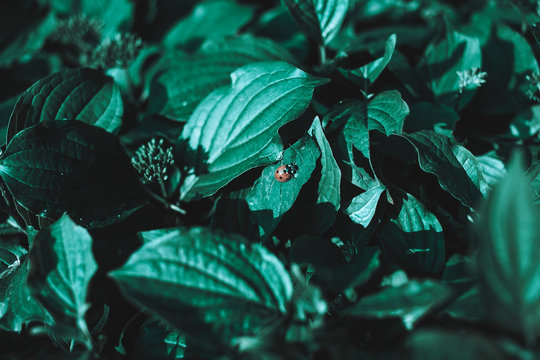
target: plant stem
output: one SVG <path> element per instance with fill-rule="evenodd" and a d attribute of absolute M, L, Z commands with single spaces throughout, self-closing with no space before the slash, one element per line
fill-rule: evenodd
<path fill-rule="evenodd" d="M 322 66 L 326 65 L 327 61 L 326 49 L 324 45 L 319 45 L 319 53 L 320 65 Z"/>
<path fill-rule="evenodd" d="M 166 199 L 160 196 L 149 190 L 145 187 L 146 190 L 149 195 L 154 199 L 158 201 L 164 205 L 167 210 L 171 210 L 176 212 L 182 215 L 186 215 L 186 211 L 174 204 L 169 203 Z"/>

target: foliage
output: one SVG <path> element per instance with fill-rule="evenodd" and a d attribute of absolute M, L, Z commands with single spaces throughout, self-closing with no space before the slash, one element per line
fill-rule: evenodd
<path fill-rule="evenodd" d="M 357 0 L 136 0 L 8 0 L 2 6 L 0 48 L 0 172 L 0 346 L 3 359 L 535 359 L 540 357 L 540 49 L 540 5 L 539 1 Z"/>

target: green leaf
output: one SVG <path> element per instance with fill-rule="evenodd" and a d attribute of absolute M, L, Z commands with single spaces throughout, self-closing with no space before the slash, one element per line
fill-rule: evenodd
<path fill-rule="evenodd" d="M 372 85 L 389 63 L 392 57 L 396 44 L 396 35 L 392 33 L 385 42 L 384 54 L 375 60 L 357 69 L 351 70 L 340 69 L 340 72 L 346 77 L 358 85 L 363 86 L 363 88 L 367 90 L 371 84 Z"/>
<path fill-rule="evenodd" d="M 326 283 L 326 288 L 335 293 L 338 294 L 349 288 L 359 287 L 365 284 L 379 268 L 381 264 L 380 256 L 381 254 L 380 250 L 372 246 L 359 249 L 357 254 L 347 254 L 351 257 L 348 262 L 337 266 L 333 269 L 332 276 Z M 320 276 L 313 280 L 319 280 Z"/>
<path fill-rule="evenodd" d="M 468 150 L 463 146 L 459 145 L 455 145 L 452 150 L 456 158 L 466 172 L 469 177 L 475 186 L 481 193 L 484 196 L 486 196 L 489 190 L 488 184 L 484 178 L 482 168 L 477 158 Z"/>
<path fill-rule="evenodd" d="M 350 109 L 343 109 L 344 113 L 339 117 L 348 116 L 349 118 L 343 130 L 343 133 L 351 156 L 352 146 L 358 149 L 366 158 L 370 159 L 370 154 L 369 131 L 373 130 L 377 130 L 386 135 L 399 134 L 402 132 L 403 124 L 405 117 L 410 113 L 407 104 L 403 101 L 399 92 L 395 90 L 390 90 L 379 94 L 369 101 L 366 108 L 365 103 L 359 101 L 352 103 Z"/>
<path fill-rule="evenodd" d="M 111 276 L 116 280 L 129 298 L 146 309 L 155 313 L 187 335 L 212 342 L 218 341 L 227 346 L 236 337 L 255 333 L 261 328 L 285 314 L 292 296 L 292 284 L 289 275 L 279 260 L 262 246 L 249 244 L 240 236 L 215 232 L 202 228 L 182 229 L 181 234 L 175 238 L 165 238 L 147 243 L 134 253 L 123 267 L 112 272 Z"/>
<path fill-rule="evenodd" d="M 290 13 L 301 29 L 318 42 L 319 44 L 326 45 L 334 38 L 340 29 L 349 9 L 349 0 L 283 0 Z"/>
<path fill-rule="evenodd" d="M 275 61 L 282 60 L 292 63 L 293 59 L 287 51 L 269 39 L 256 38 L 249 35 L 245 35 L 206 42 L 198 53 L 193 55 L 181 54 L 176 55 L 173 59 L 166 61 L 156 69 L 157 74 L 151 81 L 147 114 L 158 114 L 179 121 L 186 121 L 200 102 L 214 90 L 230 84 L 231 79 L 230 75 L 238 68 L 253 63 L 263 61 Z"/>
<path fill-rule="evenodd" d="M 237 191 L 232 191 L 225 194 L 218 199 L 215 212 L 211 223 L 212 227 L 239 234 L 254 242 L 259 242 L 260 238 L 259 228 L 250 209 L 246 199 L 251 190 L 251 186 Z"/>
<path fill-rule="evenodd" d="M 80 11 L 90 18 L 98 18 L 103 24 L 103 32 L 105 36 L 111 37 L 118 32 L 123 30 L 126 31 L 130 29 L 131 23 L 135 17 L 135 5 L 129 0 L 77 0 L 72 2 L 73 7 L 70 12 L 73 13 Z"/>
<path fill-rule="evenodd" d="M 279 160 L 282 145 L 277 130 L 282 126 L 300 116 L 310 103 L 314 88 L 326 82 L 326 80 L 312 76 L 284 62 L 264 62 L 245 66 L 237 70 L 231 76 L 233 86 L 214 91 L 201 102 L 184 127 L 177 149 L 177 159 L 191 169 L 192 173 L 187 176 L 181 189 L 181 199 L 187 201 L 211 195 L 239 175 L 254 167 L 265 165 Z"/>
<path fill-rule="evenodd" d="M 432 280 L 414 280 L 397 287 L 387 287 L 376 293 L 364 297 L 356 304 L 349 308 L 346 312 L 348 316 L 380 319 L 389 318 L 400 318 L 407 330 L 412 330 L 418 321 L 444 303 L 452 292 L 445 286 Z"/>
<path fill-rule="evenodd" d="M 137 234 L 144 244 L 159 240 L 164 242 L 164 239 L 173 239 L 178 237 L 182 232 L 182 228 L 166 228 L 164 229 L 156 229 L 145 231 L 140 232 Z"/>
<path fill-rule="evenodd" d="M 495 322 L 504 328 L 520 332 L 530 344 L 540 335 L 540 294 L 537 290 L 540 279 L 540 259 L 538 251 L 540 236 L 540 226 L 538 220 L 540 213 L 533 202 L 533 196 L 519 156 L 514 156 L 509 167 L 508 173 L 491 192 L 481 211 L 476 227 L 480 241 L 477 257 L 477 266 L 482 295 L 489 321 Z"/>
<path fill-rule="evenodd" d="M 504 163 L 500 157 L 493 151 L 477 157 L 478 162 L 483 174 L 485 180 L 490 188 L 494 186 L 506 173 L 506 168 Z"/>
<path fill-rule="evenodd" d="M 386 251 L 391 258 L 409 268 L 437 275 L 441 272 L 444 266 L 445 258 L 445 244 L 441 226 L 435 215 L 428 211 L 425 206 L 411 195 L 407 193 L 407 197 L 404 200 L 397 219 L 393 219 L 379 230 L 379 236 L 382 248 Z"/>
<path fill-rule="evenodd" d="M 77 121 L 46 121 L 21 131 L 12 140 L 0 160 L 0 175 L 18 203 L 34 214 L 43 217 L 55 219 L 66 211 L 80 223 L 88 227 L 102 227 L 122 220 L 144 204 L 146 198 L 137 176 L 117 139 L 102 129 Z"/>
<path fill-rule="evenodd" d="M 429 83 L 436 100 L 451 107 L 456 106 L 456 97 L 460 90 L 460 80 L 457 73 L 474 69 L 480 69 L 482 65 L 482 55 L 479 40 L 461 33 L 448 29 L 445 38 L 440 41 L 430 44 L 427 48 L 423 58 L 419 65 L 420 74 L 425 74 Z M 475 92 L 474 90 L 469 90 L 460 95 L 458 106 L 461 110 L 471 99 Z"/>
<path fill-rule="evenodd" d="M 529 108 L 522 111 L 517 114 L 514 118 L 510 124 L 510 131 L 511 135 L 517 138 L 522 140 L 534 137 L 538 138 L 540 130 L 540 105 L 534 105 Z"/>
<path fill-rule="evenodd" d="M 418 153 L 418 164 L 423 171 L 434 174 L 437 178 L 441 187 L 467 207 L 474 209 L 478 200 L 482 197 L 480 190 L 475 185 L 463 167 L 454 154 L 453 150 L 455 146 L 449 138 L 431 131 L 422 131 L 402 136 L 412 144 Z"/>
<path fill-rule="evenodd" d="M 268 166 L 264 168 L 260 177 L 253 186 L 246 199 L 256 221 L 262 229 L 265 237 L 269 236 L 281 220 L 284 215 L 293 205 L 302 187 L 310 178 L 320 154 L 319 149 L 314 139 L 310 136 L 306 135 L 286 150 L 283 155 L 282 164 L 289 165 L 295 165 L 299 168 L 292 179 L 286 182 L 280 182 L 276 180 L 274 175 L 276 170 L 280 165 L 274 164 Z"/>
<path fill-rule="evenodd" d="M 7 136 L 7 144 L 20 131 L 40 122 L 51 120 L 79 120 L 89 124 L 101 127 L 110 132 L 117 132 L 121 124 L 124 109 L 120 91 L 111 78 L 96 70 L 88 69 L 71 69 L 50 75 L 34 84 L 20 96 L 16 104 L 10 119 Z"/>
<path fill-rule="evenodd" d="M 92 254 L 92 238 L 86 229 L 75 224 L 66 213 L 57 221 L 50 226 L 41 230 L 36 236 L 35 245 L 30 255 L 32 266 L 28 279 L 28 283 L 32 293 L 54 318 L 53 333 L 58 336 L 82 342 L 88 348 L 92 348 L 92 339 L 85 320 L 85 314 L 90 305 L 86 301 L 89 283 L 97 269 L 97 265 Z"/>
<path fill-rule="evenodd" d="M 0 243 L 0 329 L 19 332 L 22 330 L 22 326 L 32 321 L 38 321 L 48 323 L 52 322 L 51 317 L 42 307 L 30 293 L 27 283 L 27 279 L 30 265 L 28 259 L 28 251 L 19 245 L 3 240 Z"/>
<path fill-rule="evenodd" d="M 201 3 L 195 6 L 191 13 L 174 25 L 163 38 L 163 44 L 168 47 L 190 46 L 190 42 L 195 43 L 204 39 L 213 39 L 235 34 L 245 25 L 250 21 L 253 16 L 254 11 L 252 7 L 242 5 L 230 0 L 209 0 Z"/>
<path fill-rule="evenodd" d="M 321 152 L 321 163 L 322 167 L 321 174 L 321 178 L 319 182 L 317 204 L 329 203 L 334 207 L 336 211 L 340 209 L 340 194 L 341 172 L 333 155 L 331 147 L 325 135 L 318 117 L 314 119 L 314 120 L 308 132 L 312 137 L 314 137 Z"/>
<path fill-rule="evenodd" d="M 376 184 L 359 195 L 355 196 L 345 211 L 352 221 L 365 227 L 367 227 L 372 220 L 377 208 L 377 205 L 382 194 L 386 189 L 384 185 L 380 184 Z"/>

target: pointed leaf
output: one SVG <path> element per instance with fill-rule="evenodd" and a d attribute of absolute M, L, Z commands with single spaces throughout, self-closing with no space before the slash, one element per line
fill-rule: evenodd
<path fill-rule="evenodd" d="M 285 314 L 292 295 L 292 284 L 289 275 L 279 260 L 262 246 L 249 244 L 240 236 L 230 235 L 201 228 L 181 229 L 181 234 L 175 238 L 165 238 L 147 243 L 134 253 L 123 267 L 112 272 L 111 276 L 117 281 L 127 296 L 136 303 L 153 312 L 188 335 L 215 342 L 216 338 L 226 345 L 236 337 L 254 333 L 263 326 Z"/>
<path fill-rule="evenodd" d="M 383 55 L 375 60 L 359 68 L 352 70 L 339 69 L 341 73 L 348 78 L 353 81 L 358 85 L 363 86 L 366 90 L 376 80 L 389 63 L 392 57 L 396 44 L 396 34 L 391 34 L 385 42 L 385 49 Z"/>
<path fill-rule="evenodd" d="M 0 175 L 19 204 L 34 214 L 53 219 L 57 218 L 66 210 L 80 223 L 90 227 L 100 227 L 122 220 L 144 204 L 146 199 L 137 176 L 117 139 L 102 129 L 79 121 L 46 121 L 19 132 L 12 140 L 0 160 Z"/>
<path fill-rule="evenodd" d="M 92 340 L 84 317 L 89 305 L 86 301 L 89 283 L 97 268 L 92 252 L 92 239 L 86 229 L 75 224 L 66 213 L 57 221 L 50 226 L 40 231 L 35 238 L 35 245 L 30 255 L 30 259 L 33 265 L 29 275 L 28 282 L 32 293 L 54 318 L 55 323 L 52 328 L 54 334 L 83 342 L 89 349 L 92 345 Z"/>
<path fill-rule="evenodd" d="M 276 170 L 281 164 L 275 164 L 267 166 L 263 171 L 260 177 L 253 186 L 246 198 L 250 209 L 254 214 L 255 219 L 264 232 L 264 236 L 269 236 L 281 220 L 284 215 L 293 205 L 302 187 L 310 178 L 320 154 L 319 148 L 311 136 L 306 135 L 285 151 L 282 160 L 282 164 L 289 165 L 296 165 L 298 169 L 295 175 L 292 179 L 286 182 L 280 182 L 276 180 L 274 175 Z"/>
<path fill-rule="evenodd" d="M 19 245 L 13 244 L 3 240 L 0 244 L 0 328 L 7 331 L 13 331 L 20 332 L 23 325 L 33 321 L 39 321 L 51 324 L 52 320 L 50 316 L 30 293 L 27 283 L 27 279 L 30 265 L 28 259 L 27 250 Z"/>
<path fill-rule="evenodd" d="M 123 104 L 119 88 L 115 84 L 113 79 L 96 70 L 80 68 L 62 71 L 51 75 L 39 81 L 33 85 L 21 95 L 17 102 L 10 118 L 7 136 L 7 144 L 19 131 L 41 122 L 51 120 L 79 120 L 89 124 L 101 127 L 110 132 L 117 132 L 121 124 L 123 113 Z"/>
<path fill-rule="evenodd" d="M 475 185 L 463 167 L 457 159 L 453 152 L 455 146 L 449 138 L 431 131 L 422 131 L 402 136 L 412 144 L 418 153 L 418 162 L 421 169 L 436 176 L 441 187 L 466 206 L 473 209 L 476 207 L 476 203 L 482 196 L 480 191 Z"/>
<path fill-rule="evenodd" d="M 335 36 L 338 32 L 349 9 L 349 0 L 283 0 L 289 11 L 301 29 L 318 42 L 325 45 L 329 43 Z"/>
<path fill-rule="evenodd" d="M 475 186 L 481 193 L 484 196 L 486 196 L 489 189 L 486 181 L 483 175 L 482 168 L 477 158 L 468 150 L 463 146 L 459 145 L 455 145 L 452 150 L 456 158 L 466 172 L 469 177 Z"/>
<path fill-rule="evenodd" d="M 477 258 L 477 266 L 481 289 L 489 320 L 495 322 L 508 329 L 521 332 L 530 344 L 540 333 L 540 293 L 537 288 L 540 281 L 540 258 L 538 250 L 540 243 L 540 226 L 538 220 L 540 213 L 533 202 L 533 195 L 519 157 L 514 155 L 507 174 L 491 192 L 480 213 L 480 218 L 476 225 L 480 242 Z"/>
<path fill-rule="evenodd" d="M 403 204 L 397 219 L 393 219 L 388 223 L 379 231 L 379 235 L 383 249 L 397 262 L 417 271 L 422 271 L 437 275 L 442 271 L 445 261 L 445 244 L 441 225 L 435 216 L 425 208 L 425 206 L 411 195 L 407 193 L 407 198 L 403 200 Z"/>
<path fill-rule="evenodd" d="M 321 152 L 321 163 L 322 167 L 321 174 L 321 178 L 319 182 L 317 204 L 329 203 L 334 207 L 336 211 L 339 210 L 340 204 L 340 192 L 341 172 L 335 159 L 332 152 L 331 146 L 326 138 L 319 119 L 317 116 L 314 120 L 308 132 L 316 140 Z"/>
<path fill-rule="evenodd" d="M 347 316 L 384 319 L 397 317 L 401 319 L 406 329 L 412 330 L 417 322 L 423 317 L 431 312 L 446 301 L 452 292 L 445 286 L 437 282 L 430 280 L 414 280 L 397 287 L 386 287 L 377 293 L 366 296 L 346 311 Z"/>
<path fill-rule="evenodd" d="M 231 75 L 232 87 L 216 90 L 203 100 L 192 115 L 183 130 L 177 149 L 177 158 L 184 162 L 194 173 L 187 176 L 181 189 L 181 199 L 186 201 L 211 195 L 239 175 L 254 167 L 269 164 L 279 159 L 282 144 L 277 131 L 280 127 L 301 115 L 309 105 L 314 88 L 327 81 L 312 76 L 284 62 L 264 62 L 245 66 L 237 70 Z"/>
<path fill-rule="evenodd" d="M 374 186 L 369 188 L 361 194 L 353 198 L 350 204 L 345 211 L 352 221 L 365 227 L 367 227 L 373 218 L 381 195 L 386 188 L 382 184 L 377 184 Z"/>

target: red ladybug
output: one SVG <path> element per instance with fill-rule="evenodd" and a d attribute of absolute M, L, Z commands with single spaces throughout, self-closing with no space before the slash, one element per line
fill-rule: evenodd
<path fill-rule="evenodd" d="M 286 182 L 292 179 L 295 175 L 298 169 L 299 168 L 295 165 L 280 165 L 276 170 L 274 174 L 276 180 L 280 182 Z"/>

